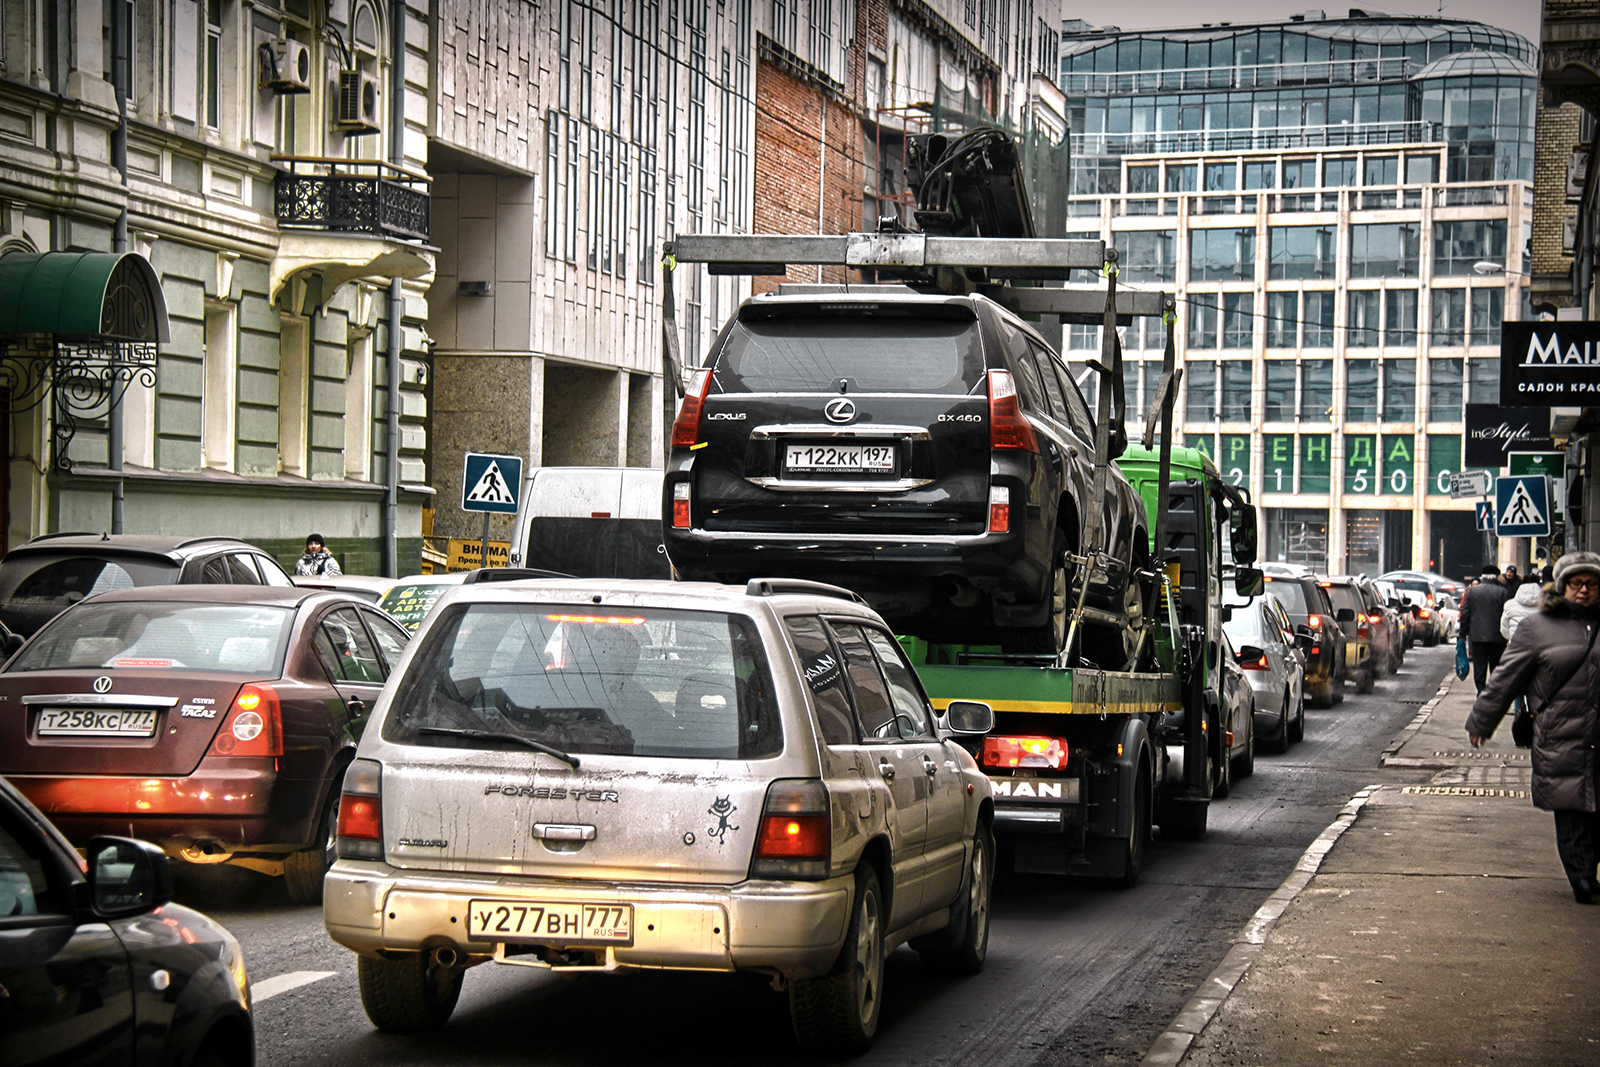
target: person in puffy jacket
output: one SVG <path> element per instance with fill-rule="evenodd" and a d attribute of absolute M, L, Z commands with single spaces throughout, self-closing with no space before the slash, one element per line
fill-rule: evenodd
<path fill-rule="evenodd" d="M 1528 581 L 1518 587 L 1513 597 L 1505 603 L 1499 625 L 1500 631 L 1505 640 L 1509 642 L 1522 620 L 1537 611 L 1540 599 L 1544 591 L 1536 582 Z"/>
<path fill-rule="evenodd" d="M 1564 555 L 1553 568 L 1553 589 L 1543 594 L 1537 611 L 1521 620 L 1500 664 L 1478 696 L 1465 724 L 1471 746 L 1480 747 L 1492 734 L 1516 696 L 1525 696 L 1536 711 L 1532 749 L 1532 797 L 1535 807 L 1554 812 L 1558 853 L 1578 903 L 1598 903 L 1597 861 L 1600 857 L 1600 811 L 1596 795 L 1600 778 L 1600 645 L 1593 640 L 1600 621 L 1600 554 L 1580 552 Z"/>

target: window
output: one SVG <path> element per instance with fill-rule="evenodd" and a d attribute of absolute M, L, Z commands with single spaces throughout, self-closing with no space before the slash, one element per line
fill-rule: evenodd
<path fill-rule="evenodd" d="M 1467 403 L 1500 403 L 1500 357 L 1479 357 L 1466 361 L 1467 379 Z"/>
<path fill-rule="evenodd" d="M 1265 365 L 1265 384 L 1263 418 L 1267 421 L 1293 421 L 1295 413 L 1297 366 L 1293 360 L 1266 360 Z"/>
<path fill-rule="evenodd" d="M 1132 231 L 1115 234 L 1115 244 L 1118 250 L 1122 281 L 1127 283 L 1172 282 L 1176 280 L 1176 230 L 1161 230 L 1157 231 Z"/>
<path fill-rule="evenodd" d="M 1267 296 L 1266 327 L 1266 347 L 1271 348 L 1295 348 L 1298 343 L 1298 327 L 1300 294 L 1296 292 L 1269 292 Z"/>
<path fill-rule="evenodd" d="M 1434 222 L 1434 259 L 1433 272 L 1435 276 L 1470 276 L 1474 264 L 1481 261 L 1503 264 L 1506 256 L 1506 219 L 1491 220 L 1443 221 Z"/>
<path fill-rule="evenodd" d="M 367 625 L 382 656 L 386 676 L 396 668 L 404 652 L 409 636 L 404 630 L 377 613 L 362 611 L 362 617 Z"/>
<path fill-rule="evenodd" d="M 1357 159 L 1352 158 L 1330 158 L 1325 160 L 1325 174 L 1323 184 L 1324 188 L 1335 188 L 1352 187 L 1356 185 L 1357 168 L 1356 170 Z"/>
<path fill-rule="evenodd" d="M 92 613 L 73 613 L 60 619 L 9 666 L 14 671 L 81 669 L 108 666 L 136 667 L 142 670 L 183 669 L 275 677 L 280 670 L 295 612 L 274 606 L 141 601 L 103 606 Z M 214 561 L 226 572 L 227 562 L 219 556 Z"/>
<path fill-rule="evenodd" d="M 1334 293 L 1330 291 L 1309 291 L 1304 294 L 1304 308 L 1303 321 L 1304 329 L 1303 346 L 1309 348 L 1332 348 L 1334 341 Z"/>
<path fill-rule="evenodd" d="M 1128 192 L 1132 194 L 1151 194 L 1159 192 L 1159 167 L 1152 165 L 1147 166 L 1128 166 Z"/>
<path fill-rule="evenodd" d="M 1428 417 L 1430 421 L 1447 422 L 1460 422 L 1463 415 L 1463 360 L 1459 358 L 1429 359 Z"/>
<path fill-rule="evenodd" d="M 833 70 L 832 24 L 833 20 L 832 0 L 810 0 L 809 14 L 810 30 L 810 58 L 813 65 L 824 72 Z M 792 6 L 798 6 L 797 0 L 791 0 Z"/>
<path fill-rule="evenodd" d="M 1283 161 L 1283 185 L 1284 189 L 1303 188 L 1313 188 L 1317 187 L 1316 174 L 1316 159 L 1295 159 Z"/>
<path fill-rule="evenodd" d="M 1398 184 L 1398 157 L 1369 157 L 1365 160 L 1364 177 L 1364 186 L 1389 186 Z"/>
<path fill-rule="evenodd" d="M 1300 418 L 1305 421 L 1330 422 L 1332 417 L 1333 395 L 1333 373 L 1331 360 L 1303 360 L 1301 365 L 1302 373 L 1302 383 L 1300 407 Z"/>
<path fill-rule="evenodd" d="M 1223 325 L 1222 348 L 1253 348 L 1253 293 L 1223 293 L 1222 298 Z"/>
<path fill-rule="evenodd" d="M 906 740 L 935 740 L 929 720 L 928 706 L 917 682 L 902 658 L 897 645 L 889 636 L 876 628 L 863 626 L 862 630 L 877 657 L 879 666 L 887 682 L 888 690 L 895 712 L 899 735 Z"/>
<path fill-rule="evenodd" d="M 1232 191 L 1237 188 L 1236 175 L 1237 165 L 1231 162 L 1224 163 L 1206 163 L 1205 168 L 1205 191 Z"/>
<path fill-rule="evenodd" d="M 1335 271 L 1335 230 L 1328 227 L 1272 227 L 1269 232 L 1269 279 L 1332 279 Z"/>
<path fill-rule="evenodd" d="M 1471 300 L 1470 345 L 1500 345 L 1504 311 L 1504 290 L 1496 288 L 1490 289 L 1480 288 L 1471 290 Z"/>
<path fill-rule="evenodd" d="M 217 129 L 219 125 L 221 106 L 222 72 L 221 46 L 222 24 L 222 0 L 206 0 L 205 81 L 205 125 L 212 130 Z"/>
<path fill-rule="evenodd" d="M 1416 367 L 1414 359 L 1385 359 L 1382 366 L 1382 384 L 1383 388 L 1382 417 L 1385 422 L 1411 422 L 1415 419 L 1416 396 Z"/>
<path fill-rule="evenodd" d="M 344 608 L 330 613 L 323 622 L 314 643 L 319 654 L 325 661 L 324 665 L 333 680 L 373 685 L 381 684 L 384 679 L 384 671 L 377 654 L 354 608 Z"/>
<path fill-rule="evenodd" d="M 1165 192 L 1193 192 L 1197 191 L 1198 169 L 1196 164 L 1167 164 L 1166 170 Z"/>
<path fill-rule="evenodd" d="M 1217 294 L 1198 294 L 1189 298 L 1188 303 L 1189 328 L 1188 335 L 1188 347 L 1192 349 L 1213 349 L 1217 347 L 1218 333 L 1218 302 L 1220 298 Z"/>
<path fill-rule="evenodd" d="M 1438 168 L 1439 160 L 1437 155 L 1430 154 L 1426 155 L 1409 155 L 1406 159 L 1406 184 L 1429 184 L 1436 183 L 1438 179 Z"/>
<path fill-rule="evenodd" d="M 1221 419 L 1225 421 L 1249 421 L 1251 414 L 1251 396 L 1252 362 L 1245 360 L 1229 360 L 1221 362 L 1222 392 Z"/>
<path fill-rule="evenodd" d="M 1243 175 L 1244 181 L 1244 190 L 1262 190 L 1276 188 L 1276 163 L 1269 161 L 1245 162 Z"/>
<path fill-rule="evenodd" d="M 1372 359 L 1354 359 L 1346 361 L 1346 392 L 1345 421 L 1350 422 L 1373 422 L 1377 420 L 1378 410 L 1378 370 L 1377 361 Z"/>
<path fill-rule="evenodd" d="M 1216 420 L 1216 381 L 1217 363 L 1210 360 L 1188 360 L 1186 364 L 1184 380 L 1186 388 L 1185 418 L 1191 421 L 1208 422 Z"/>
<path fill-rule="evenodd" d="M 858 726 L 864 740 L 899 738 L 895 711 L 883 678 L 860 627 L 854 624 L 834 621 L 828 624 L 844 660 L 846 674 L 854 700 Z"/>
<path fill-rule="evenodd" d="M 1253 280 L 1255 231 L 1243 229 L 1200 229 L 1190 231 L 1190 281 L 1214 281 Z"/>
<path fill-rule="evenodd" d="M 1411 347 L 1416 346 L 1416 338 L 1418 314 L 1418 292 L 1414 290 L 1390 290 L 1385 293 L 1386 312 L 1384 344 L 1388 346 Z"/>
<path fill-rule="evenodd" d="M 1400 224 L 1351 225 L 1350 278 L 1387 277 L 1416 277 L 1419 267 L 1419 241 L 1417 224 Z"/>
<path fill-rule="evenodd" d="M 851 744 L 856 740 L 853 718 L 838 654 L 818 618 L 794 616 L 785 619 L 817 716 L 817 721 L 825 742 L 830 745 Z"/>
<path fill-rule="evenodd" d="M 1436 290 L 1432 291 L 1432 345 L 1437 346 L 1460 346 L 1464 344 L 1466 291 L 1461 289 Z"/>
<path fill-rule="evenodd" d="M 1379 340 L 1379 320 L 1380 294 L 1378 290 L 1353 290 L 1348 293 L 1348 317 L 1347 348 L 1377 347 Z"/>

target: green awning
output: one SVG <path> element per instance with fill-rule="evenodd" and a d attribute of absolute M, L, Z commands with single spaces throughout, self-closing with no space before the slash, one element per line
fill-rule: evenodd
<path fill-rule="evenodd" d="M 60 338 L 96 338 L 110 341 L 165 342 L 170 340 L 168 319 L 159 279 L 147 259 L 135 253 L 13 253 L 0 257 L 0 334 L 50 334 Z"/>

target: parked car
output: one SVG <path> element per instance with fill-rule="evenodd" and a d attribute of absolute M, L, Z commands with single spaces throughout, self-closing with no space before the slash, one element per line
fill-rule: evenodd
<path fill-rule="evenodd" d="M 323 874 L 332 861 L 339 783 L 386 677 L 399 660 L 410 635 L 372 606 L 347 595 L 295 588 L 179 585 L 113 591 L 70 609 L 41 629 L 0 671 L 0 705 L 15 710 L 0 718 L 0 774 L 5 774 L 77 844 L 115 829 L 158 842 L 170 856 L 196 863 L 231 862 L 284 877 L 289 896 L 306 904 L 320 900 Z"/>
<path fill-rule="evenodd" d="M 1438 600 L 1436 609 L 1441 621 L 1441 627 L 1443 631 L 1443 641 L 1455 641 L 1458 635 L 1459 613 L 1459 599 L 1452 594 L 1441 594 Z"/>
<path fill-rule="evenodd" d="M 1308 695 L 1316 706 L 1327 708 L 1343 700 L 1346 675 L 1347 640 L 1326 589 L 1312 573 L 1304 569 L 1272 564 L 1263 565 L 1265 592 L 1274 597 L 1284 609 L 1296 633 L 1310 638 L 1310 643 L 1305 649 L 1305 684 Z"/>
<path fill-rule="evenodd" d="M 1358 579 L 1353 576 L 1328 576 L 1318 582 L 1326 592 L 1338 623 L 1346 639 L 1346 656 L 1345 663 L 1347 676 L 1355 678 L 1358 693 L 1370 693 L 1377 678 L 1378 666 L 1375 661 L 1374 630 L 1366 599 L 1361 590 Z"/>
<path fill-rule="evenodd" d="M 568 574 L 529 568 L 506 567 L 410 576 L 395 581 L 379 602 L 381 609 L 410 632 L 414 633 L 441 597 L 449 590 L 460 585 L 488 581 L 514 581 L 538 578 L 571 578 Z"/>
<path fill-rule="evenodd" d="M 1426 647 L 1436 646 L 1444 637 L 1445 628 L 1442 617 L 1437 608 L 1439 599 L 1445 595 L 1408 587 L 1401 581 L 1394 581 L 1398 595 L 1407 605 L 1414 618 L 1416 638 Z"/>
<path fill-rule="evenodd" d="M 525 473 L 509 547 L 510 566 L 529 565 L 589 578 L 672 578 L 662 534 L 662 469 L 634 467 L 534 467 Z"/>
<path fill-rule="evenodd" d="M 1237 652 L 1225 631 L 1221 639 L 1222 646 L 1221 665 L 1222 685 L 1219 693 L 1221 722 L 1225 731 L 1223 747 L 1227 753 L 1217 770 L 1213 792 L 1214 797 L 1225 798 L 1230 794 L 1233 779 L 1250 777 L 1254 769 L 1255 735 L 1255 705 L 1252 687 L 1238 661 Z"/>
<path fill-rule="evenodd" d="M 1390 583 L 1380 580 L 1374 580 L 1373 584 L 1385 605 L 1394 612 L 1399 629 L 1402 654 L 1414 647 L 1416 639 L 1416 619 L 1409 602 L 1400 596 L 1398 589 Z"/>
<path fill-rule="evenodd" d="M 1081 650 L 1103 668 L 1122 668 L 1133 651 L 1143 604 L 1134 574 L 1149 556 L 1144 504 L 1113 464 L 1102 507 L 1091 508 L 1095 422 L 1067 368 L 1033 327 L 983 296 L 929 296 L 898 286 L 808 288 L 745 300 L 692 380 L 672 431 L 672 452 L 663 487 L 664 536 L 669 556 L 684 579 L 735 581 L 772 573 L 836 582 L 862 593 L 898 630 L 935 641 L 992 642 L 1016 652 L 1056 652 L 1066 643 L 1069 608 L 1087 581 L 1089 610 Z M 1085 568 L 1068 558 L 1094 545 L 1106 550 Z"/>
<path fill-rule="evenodd" d="M 230 932 L 200 913 L 172 902 L 172 878 L 166 857 L 153 845 L 123 837 L 97 836 L 88 841 L 83 859 L 32 803 L 0 778 L 0 920 L 4 930 L 0 963 L 0 1055 L 7 1067 L 41 1064 L 180 1064 L 198 1067 L 250 1067 L 255 1061 L 255 1038 L 243 954 Z"/>
<path fill-rule="evenodd" d="M 1365 604 L 1368 619 L 1372 627 L 1373 645 L 1373 658 L 1380 675 L 1386 676 L 1395 674 L 1403 663 L 1404 653 L 1403 633 L 1398 611 L 1391 607 L 1374 581 L 1362 575 L 1357 577 L 1357 584 Z"/>
<path fill-rule="evenodd" d="M 296 587 L 340 592 L 357 597 L 374 605 L 379 604 L 387 593 L 402 579 L 355 575 L 319 576 L 296 576 L 290 578 Z"/>
<path fill-rule="evenodd" d="M 794 1031 L 804 1045 L 860 1050 L 878 1030 L 885 953 L 908 941 L 927 963 L 970 974 L 985 962 L 994 849 L 989 781 L 953 736 L 986 734 L 994 722 L 988 705 L 959 701 L 937 717 L 891 631 L 854 593 L 813 583 L 771 579 L 739 587 L 654 581 L 587 580 L 473 584 L 449 591 L 427 618 L 401 668 L 408 683 L 388 687 L 344 781 L 336 861 L 328 877 L 324 921 L 332 938 L 356 952 L 364 1008 L 380 1030 L 418 1031 L 441 1027 L 454 1009 L 466 968 L 489 962 L 574 972 L 633 968 L 765 972 L 786 982 Z"/>
<path fill-rule="evenodd" d="M 61 533 L 37 537 L 0 558 L 0 621 L 14 633 L 27 637 L 70 605 L 107 591 L 134 587 L 200 584 L 232 584 L 290 587 L 292 581 L 272 556 L 234 537 L 185 537 Z"/>
<path fill-rule="evenodd" d="M 1379 575 L 1379 579 L 1394 582 L 1402 588 L 1421 588 L 1421 586 L 1401 583 L 1420 583 L 1428 587 L 1427 591 L 1437 594 L 1446 593 L 1459 600 L 1466 588 L 1464 584 L 1436 573 L 1413 570 L 1395 570 Z"/>
<path fill-rule="evenodd" d="M 1264 596 L 1245 608 L 1235 608 L 1223 627 L 1235 649 L 1237 661 L 1253 691 L 1256 736 L 1269 751 L 1288 752 L 1291 743 L 1303 739 L 1305 726 L 1305 669 L 1302 657 L 1313 641 L 1309 634 L 1296 634 L 1292 623 L 1276 597 Z"/>

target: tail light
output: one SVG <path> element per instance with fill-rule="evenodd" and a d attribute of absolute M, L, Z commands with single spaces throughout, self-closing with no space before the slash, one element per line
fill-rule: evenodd
<path fill-rule="evenodd" d="M 1421 618 L 1426 619 L 1431 617 L 1431 612 L 1427 609 L 1421 609 L 1419 616 Z"/>
<path fill-rule="evenodd" d="M 1010 371 L 1002 370 L 991 370 L 987 372 L 988 378 L 991 449 L 1019 449 L 1037 453 L 1039 449 L 1032 425 L 1021 413 L 1015 382 Z"/>
<path fill-rule="evenodd" d="M 1250 660 L 1239 660 L 1239 666 L 1245 670 L 1270 670 L 1270 665 L 1266 655 L 1264 654 L 1258 658 Z"/>
<path fill-rule="evenodd" d="M 1322 617 L 1317 615 L 1312 615 L 1308 617 L 1308 625 L 1314 630 L 1320 630 L 1324 626 Z"/>
<path fill-rule="evenodd" d="M 699 442 L 699 432 L 705 397 L 708 392 L 713 371 L 709 368 L 701 368 L 694 371 L 672 430 L 672 447 L 691 447 Z"/>
<path fill-rule="evenodd" d="M 357 759 L 348 767 L 343 780 L 337 821 L 336 842 L 337 856 L 342 859 L 383 860 L 385 856 L 382 831 L 381 764 L 373 760 Z"/>
<path fill-rule="evenodd" d="M 825 879 L 828 875 L 831 859 L 831 816 L 828 792 L 822 781 L 812 779 L 777 780 L 769 786 L 761 819 L 751 870 L 752 878 Z"/>
<path fill-rule="evenodd" d="M 1010 501 L 1010 488 L 995 486 L 991 486 L 989 493 L 989 515 L 988 526 L 989 532 L 1004 533 L 1009 531 Z"/>
<path fill-rule="evenodd" d="M 1068 744 L 1065 738 L 1038 736 L 991 736 L 984 739 L 981 760 L 983 767 L 1062 770 L 1066 768 L 1069 754 Z"/>
<path fill-rule="evenodd" d="M 1357 636 L 1362 637 L 1369 636 L 1370 632 L 1369 626 L 1362 622 L 1357 629 Z"/>
<path fill-rule="evenodd" d="M 243 685 L 231 706 L 212 744 L 212 752 L 217 755 L 230 756 L 273 757 L 282 756 L 283 750 L 280 706 L 276 692 L 269 686 Z"/>
<path fill-rule="evenodd" d="M 672 524 L 675 529 L 686 529 L 690 527 L 690 484 L 686 481 L 680 481 L 673 484 L 672 507 Z"/>
<path fill-rule="evenodd" d="M 1382 622 L 1382 615 L 1377 613 L 1373 613 L 1368 616 L 1368 621 L 1373 624 L 1378 624 Z"/>

